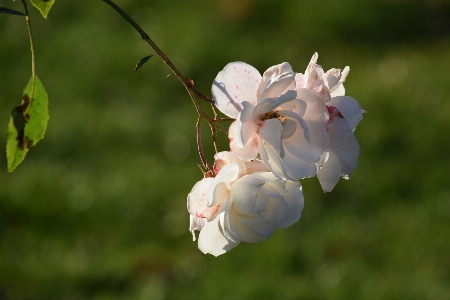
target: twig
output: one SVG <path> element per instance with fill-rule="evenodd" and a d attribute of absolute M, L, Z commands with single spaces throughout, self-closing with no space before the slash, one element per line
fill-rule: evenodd
<path fill-rule="evenodd" d="M 202 161 L 203 167 L 207 170 L 209 169 L 208 166 L 206 158 L 204 154 L 202 146 L 201 129 L 201 121 L 202 117 L 198 115 L 198 119 L 196 125 L 197 137 L 197 141 L 198 149 L 201 161 Z"/>

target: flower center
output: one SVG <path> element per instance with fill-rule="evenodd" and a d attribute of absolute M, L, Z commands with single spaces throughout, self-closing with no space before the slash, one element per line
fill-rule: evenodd
<path fill-rule="evenodd" d="M 281 114 L 278 113 L 278 111 L 269 111 L 269 112 L 261 114 L 260 117 L 261 121 L 266 121 L 264 120 L 272 119 L 276 118 L 280 120 L 279 121 L 283 123 L 286 119 L 286 117 Z"/>

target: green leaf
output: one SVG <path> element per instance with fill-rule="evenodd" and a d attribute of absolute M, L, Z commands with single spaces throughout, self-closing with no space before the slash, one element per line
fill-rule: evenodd
<path fill-rule="evenodd" d="M 31 0 L 31 2 L 41 13 L 45 19 L 46 19 L 49 12 L 55 0 Z"/>
<path fill-rule="evenodd" d="M 137 63 L 134 71 L 136 73 L 150 58 L 154 55 L 149 55 L 151 56 L 147 56 L 143 58 Z"/>
<path fill-rule="evenodd" d="M 48 96 L 43 85 L 37 76 L 32 76 L 28 84 L 24 90 L 24 94 L 22 104 L 14 108 L 11 113 L 10 121 L 8 125 L 7 132 L 6 152 L 8 172 L 12 172 L 24 159 L 28 150 L 44 137 L 49 117 L 48 110 Z"/>
<path fill-rule="evenodd" d="M 0 13 L 4 13 L 16 15 L 25 16 L 27 15 L 21 12 L 10 9 L 4 7 L 0 7 Z"/>

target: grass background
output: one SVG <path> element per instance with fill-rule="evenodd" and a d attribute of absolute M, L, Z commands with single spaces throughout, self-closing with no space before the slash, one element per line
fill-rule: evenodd
<path fill-rule="evenodd" d="M 326 69 L 352 67 L 345 88 L 368 112 L 355 132 L 362 150 L 358 166 L 349 181 L 341 180 L 331 193 L 323 194 L 316 178 L 303 180 L 305 206 L 301 220 L 290 228 L 278 231 L 266 242 L 242 245 L 218 258 L 200 253 L 188 230 L 186 195 L 201 176 L 195 141 L 196 113 L 183 87 L 158 58 L 153 58 L 135 75 L 132 70 L 139 59 L 153 52 L 121 17 L 101 1 L 56 1 L 46 22 L 35 9 L 31 9 L 36 48 L 37 72 L 49 95 L 50 120 L 45 139 L 29 152 L 26 159 L 13 174 L 7 174 L 5 156 L 0 156 L 0 257 L 0 299 L 432 299 L 441 300 L 450 299 L 450 100 L 450 3 L 444 0 L 354 0 L 282 1 L 260 0 L 154 0 L 116 0 L 147 31 L 185 76 L 193 79 L 198 89 L 209 96 L 213 78 L 230 61 L 245 61 L 262 71 L 271 66 L 288 60 L 297 72 L 303 72 L 314 51 L 319 53 L 319 63 Z M 0 128 L 6 129 L 11 109 L 20 104 L 22 91 L 31 75 L 29 45 L 25 21 L 18 16 L 0 15 Z M 22 11 L 20 1 L 0 0 L 0 5 Z M 205 126 L 206 152 L 212 158 L 213 150 Z M 222 150 L 227 148 L 226 136 L 221 135 Z M 5 148 L 5 139 L 0 139 L 0 148 Z"/>

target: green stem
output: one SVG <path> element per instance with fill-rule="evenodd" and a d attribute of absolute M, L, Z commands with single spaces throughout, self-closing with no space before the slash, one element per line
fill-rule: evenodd
<path fill-rule="evenodd" d="M 33 37 L 32 32 L 31 23 L 28 10 L 28 6 L 26 0 L 21 0 L 22 4 L 23 4 L 26 16 L 26 20 L 28 28 L 30 43 L 31 54 L 32 64 L 32 78 L 33 82 L 32 86 L 32 90 L 31 94 L 33 99 L 34 93 L 34 83 L 36 74 L 35 59 L 35 50 Z"/>

